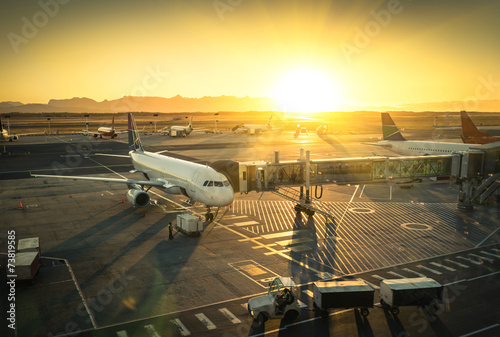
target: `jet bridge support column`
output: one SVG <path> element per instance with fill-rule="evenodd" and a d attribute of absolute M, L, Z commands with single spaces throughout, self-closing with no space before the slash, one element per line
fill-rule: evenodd
<path fill-rule="evenodd" d="M 461 185 L 460 190 L 458 196 L 457 208 L 464 210 L 473 210 L 473 204 L 472 199 L 474 183 L 473 184 L 474 179 L 468 178 L 463 178 L 461 182 Z"/>
<path fill-rule="evenodd" d="M 310 150 L 306 150 L 305 167 L 305 186 L 306 190 L 305 203 L 308 204 L 311 202 L 310 197 Z"/>

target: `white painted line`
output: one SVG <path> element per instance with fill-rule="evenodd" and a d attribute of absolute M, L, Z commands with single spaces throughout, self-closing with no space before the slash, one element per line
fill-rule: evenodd
<path fill-rule="evenodd" d="M 500 250 L 495 248 L 493 248 L 491 249 L 497 252 L 500 253 Z"/>
<path fill-rule="evenodd" d="M 386 279 L 380 276 L 375 274 L 371 276 L 373 277 L 380 280 L 382 280 Z"/>
<path fill-rule="evenodd" d="M 490 253 L 485 251 L 480 251 L 481 253 L 492 256 L 498 258 L 500 258 L 500 256 L 497 254 Z"/>
<path fill-rule="evenodd" d="M 242 303 L 241 305 L 244 309 L 248 311 L 248 303 Z"/>
<path fill-rule="evenodd" d="M 435 266 L 443 268 L 450 271 L 456 271 L 456 269 L 440 264 L 436 262 L 431 262 L 429 263 Z"/>
<path fill-rule="evenodd" d="M 478 262 L 465 257 L 459 256 L 458 256 L 455 258 L 465 260 L 472 263 L 477 265 L 481 265 L 482 264 Z"/>
<path fill-rule="evenodd" d="M 234 225 L 239 226 L 245 226 L 259 224 L 259 222 L 253 221 L 248 221 L 244 222 L 234 223 Z"/>
<path fill-rule="evenodd" d="M 442 273 L 433 269 L 427 267 L 422 265 L 417 265 L 417 267 L 431 272 L 438 275 L 441 275 Z"/>
<path fill-rule="evenodd" d="M 151 325 L 145 325 L 144 328 L 145 328 L 147 332 L 150 337 L 160 337 L 160 336 L 156 330 L 153 325 L 149 324 Z"/>
<path fill-rule="evenodd" d="M 408 268 L 403 268 L 403 270 L 414 274 L 420 277 L 427 277 L 427 276 L 423 274 L 416 271 L 414 271 Z"/>
<path fill-rule="evenodd" d="M 212 330 L 216 328 L 216 327 L 203 313 L 199 313 L 194 315 L 206 326 L 208 330 Z"/>
<path fill-rule="evenodd" d="M 243 218 L 245 218 L 249 217 L 245 215 L 240 216 L 230 215 L 231 216 L 226 216 L 225 219 L 228 220 L 233 220 Z"/>
<path fill-rule="evenodd" d="M 449 259 L 445 259 L 446 262 L 452 263 L 461 267 L 465 268 L 469 268 L 469 266 L 463 264 Z"/>
<path fill-rule="evenodd" d="M 491 262 L 494 262 L 494 260 L 490 258 L 485 257 L 475 254 L 469 254 L 467 255 L 482 259 L 483 260 Z"/>
<path fill-rule="evenodd" d="M 308 296 L 312 298 L 313 298 L 313 293 L 312 291 L 307 289 L 308 290 L 301 291 L 304 293 Z"/>
<path fill-rule="evenodd" d="M 462 337 L 466 337 L 474 335 L 478 333 L 483 332 L 490 329 L 500 326 L 500 324 L 497 323 L 487 327 L 474 331 L 464 335 L 459 336 Z"/>
<path fill-rule="evenodd" d="M 478 244 L 474 247 L 476 248 L 478 247 L 484 242 L 488 239 L 495 233 L 500 229 L 500 227 L 499 227 L 496 229 L 489 235 L 483 240 Z"/>
<path fill-rule="evenodd" d="M 307 305 L 301 301 L 297 299 L 297 303 L 299 304 L 300 308 L 305 308 L 309 306 Z"/>
<path fill-rule="evenodd" d="M 406 278 L 406 277 L 401 275 L 397 273 L 392 271 L 388 271 L 387 273 L 395 276 L 401 278 Z"/>
<path fill-rule="evenodd" d="M 363 279 L 359 279 L 363 281 L 372 287 L 372 288 L 377 290 L 381 288 L 380 287 L 374 284 Z"/>
<path fill-rule="evenodd" d="M 179 319 L 173 319 L 175 320 L 171 320 L 171 321 L 178 329 L 182 336 L 188 336 L 192 334 L 187 329 L 182 323 Z"/>
<path fill-rule="evenodd" d="M 124 330 L 120 330 L 122 331 L 118 331 L 117 334 L 118 337 L 128 337 L 128 335 L 126 331 Z"/>
<path fill-rule="evenodd" d="M 486 277 L 487 277 L 498 274 L 500 273 L 500 271 L 492 273 L 489 274 L 476 277 L 475 278 L 467 279 L 467 281 L 472 281 Z"/>
<path fill-rule="evenodd" d="M 232 313 L 226 308 L 223 308 L 219 309 L 219 311 L 234 324 L 238 324 L 241 323 L 241 320 L 240 320 Z"/>

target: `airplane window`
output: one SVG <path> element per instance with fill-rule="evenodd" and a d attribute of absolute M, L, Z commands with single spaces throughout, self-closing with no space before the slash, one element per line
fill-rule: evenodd
<path fill-rule="evenodd" d="M 223 183 L 220 181 L 215 181 L 214 184 L 216 187 L 223 187 Z"/>
<path fill-rule="evenodd" d="M 224 186 L 229 186 L 230 185 L 228 181 L 226 180 L 223 182 Z"/>
<path fill-rule="evenodd" d="M 207 185 L 209 181 L 205 181 L 203 185 L 203 186 L 207 186 Z"/>
<path fill-rule="evenodd" d="M 209 181 L 208 185 L 206 186 L 210 186 L 208 187 L 213 186 L 213 181 Z"/>

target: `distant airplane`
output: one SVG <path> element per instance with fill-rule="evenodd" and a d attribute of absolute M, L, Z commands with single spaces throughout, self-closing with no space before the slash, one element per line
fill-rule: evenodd
<path fill-rule="evenodd" d="M 272 115 L 271 115 L 269 119 L 267 124 L 263 125 L 249 124 L 242 124 L 235 126 L 232 130 L 233 132 L 240 133 L 247 133 L 252 135 L 257 134 L 268 131 L 272 131 L 273 129 L 271 125 Z"/>
<path fill-rule="evenodd" d="M 316 128 L 316 133 L 319 135 L 324 135 L 328 134 L 328 125 L 324 123 L 325 124 L 322 124 Z"/>
<path fill-rule="evenodd" d="M 3 126 L 1 118 L 1 114 L 0 117 L 0 124 L 1 134 L 1 138 L 3 141 L 7 141 L 11 142 L 16 141 L 22 136 L 31 135 L 41 135 L 46 133 L 34 133 L 16 134 L 12 134 L 14 135 L 9 134 L 8 130 L 4 129 Z"/>
<path fill-rule="evenodd" d="M 113 114 L 111 127 L 102 127 L 98 128 L 97 132 L 91 132 L 85 129 L 82 130 L 83 135 L 90 135 L 96 138 L 110 137 L 111 139 L 115 138 L 120 134 L 126 133 L 128 131 L 116 131 L 114 128 L 114 116 Z"/>
<path fill-rule="evenodd" d="M 193 116 L 191 116 L 190 123 L 186 126 L 175 126 L 167 127 L 159 131 L 159 133 L 165 135 L 169 135 L 173 137 L 177 136 L 180 137 L 185 137 L 189 135 L 194 129 L 192 128 L 192 124 Z"/>
<path fill-rule="evenodd" d="M 481 149 L 481 145 L 445 142 L 423 141 L 407 141 L 402 135 L 389 114 L 390 113 L 381 113 L 382 120 L 383 140 L 371 145 L 376 145 L 385 147 L 394 152 L 404 155 L 434 155 L 455 153 L 461 151 L 468 151 L 472 149 Z"/>
<path fill-rule="evenodd" d="M 494 142 L 500 141 L 500 137 L 492 136 L 478 130 L 476 126 L 469 116 L 466 111 L 461 111 L 461 115 L 462 131 L 461 137 L 464 143 L 471 144 L 486 144 Z"/>
<path fill-rule="evenodd" d="M 181 194 L 189 197 L 192 201 L 204 204 L 208 209 L 206 216 L 207 220 L 213 220 L 213 215 L 210 211 L 210 206 L 221 207 L 230 205 L 234 199 L 234 192 L 232 187 L 225 176 L 207 165 L 203 165 L 162 155 L 161 154 L 144 151 L 133 115 L 129 112 L 128 117 L 129 156 L 122 156 L 130 158 L 135 169 L 130 172 L 141 172 L 147 180 L 101 178 L 77 176 L 43 175 L 32 174 L 33 177 L 71 179 L 120 183 L 126 184 L 129 189 L 126 194 L 127 199 L 133 206 L 141 208 L 148 206 L 150 202 L 150 197 L 148 191 L 153 186 L 157 187 L 170 194 Z"/>

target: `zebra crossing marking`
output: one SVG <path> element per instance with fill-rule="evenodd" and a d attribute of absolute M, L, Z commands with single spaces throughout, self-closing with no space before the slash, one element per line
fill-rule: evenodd
<path fill-rule="evenodd" d="M 458 256 L 455 258 L 465 260 L 469 262 L 477 265 L 481 265 L 481 263 L 473 260 L 472 259 L 460 256 Z"/>
<path fill-rule="evenodd" d="M 375 274 L 371 276 L 373 277 L 380 280 L 384 280 L 385 278 Z"/>
<path fill-rule="evenodd" d="M 440 264 L 436 262 L 431 262 L 429 263 L 435 266 L 443 268 L 450 271 L 456 271 L 456 269 Z"/>
<path fill-rule="evenodd" d="M 232 313 L 226 308 L 223 308 L 219 309 L 219 311 L 234 324 L 238 324 L 241 323 L 241 320 L 240 320 Z"/>
<path fill-rule="evenodd" d="M 456 261 L 451 260 L 449 259 L 445 259 L 444 261 L 457 265 L 463 268 L 469 268 L 469 266 L 463 264 Z"/>
<path fill-rule="evenodd" d="M 495 257 L 498 257 L 496 258 L 500 257 L 498 254 L 495 254 L 484 251 L 480 251 L 481 253 Z"/>
<path fill-rule="evenodd" d="M 259 222 L 255 221 L 251 220 L 253 221 L 240 222 L 236 223 L 233 224 L 239 227 L 243 226 L 247 226 L 257 224 L 259 224 Z"/>
<path fill-rule="evenodd" d="M 150 337 L 160 337 L 160 336 L 152 324 L 148 324 L 150 325 L 145 325 L 144 327 Z"/>
<path fill-rule="evenodd" d="M 214 324 L 202 313 L 197 313 L 199 314 L 195 314 L 195 315 L 200 321 L 201 322 L 206 326 L 208 330 L 212 330 L 216 328 L 215 324 Z"/>
<path fill-rule="evenodd" d="M 171 320 L 171 321 L 178 329 L 182 336 L 188 336 L 192 334 L 189 331 L 182 323 L 179 319 L 173 319 L 175 320 Z"/>
<path fill-rule="evenodd" d="M 438 275 L 441 275 L 442 273 L 433 269 L 427 267 L 422 265 L 417 265 L 417 267 L 431 272 Z"/>
<path fill-rule="evenodd" d="M 479 255 L 470 253 L 470 254 L 467 255 L 482 259 L 483 260 L 490 262 L 494 262 L 494 260 L 490 258 L 481 256 Z"/>
<path fill-rule="evenodd" d="M 414 271 L 408 268 L 403 268 L 403 270 L 414 274 L 420 277 L 427 277 L 427 276 L 423 274 L 416 271 Z"/>
<path fill-rule="evenodd" d="M 388 271 L 387 273 L 395 276 L 401 278 L 406 278 L 406 277 L 401 275 L 397 273 L 392 271 Z"/>

